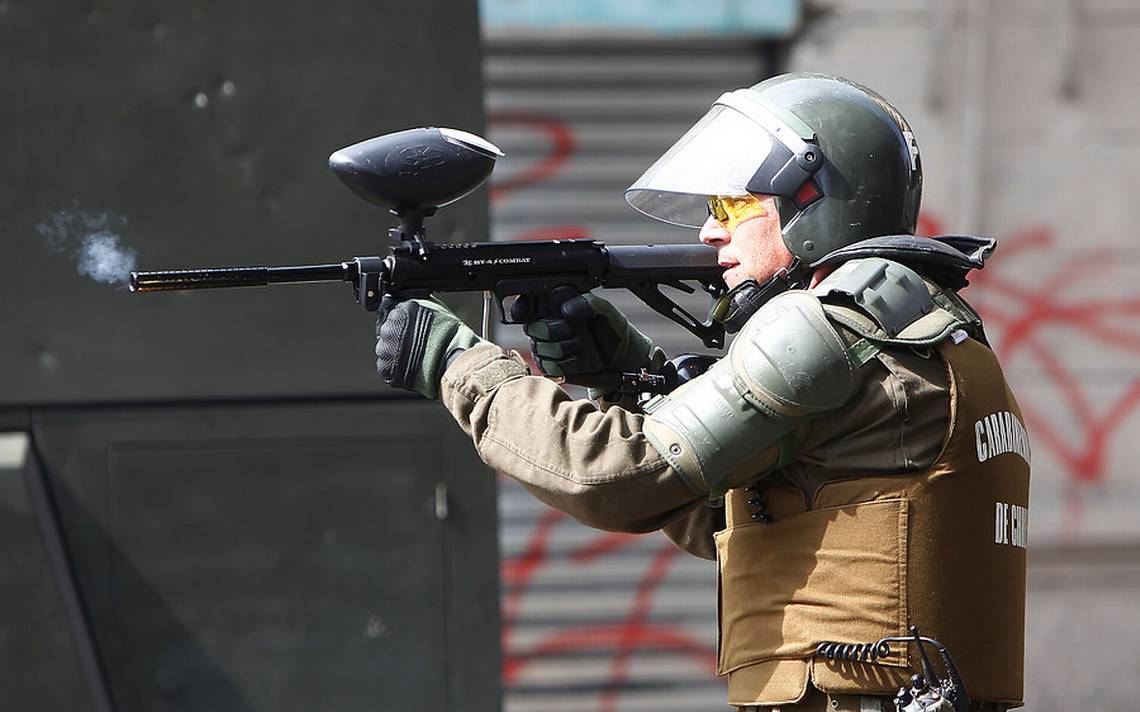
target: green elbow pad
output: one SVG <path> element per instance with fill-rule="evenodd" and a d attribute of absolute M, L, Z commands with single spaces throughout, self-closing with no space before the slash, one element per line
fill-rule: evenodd
<path fill-rule="evenodd" d="M 840 408 L 855 392 L 859 384 L 859 367 L 844 342 L 828 320 L 818 299 L 805 292 L 789 292 L 769 302 L 750 319 L 730 347 L 727 356 L 715 364 L 709 371 L 666 396 L 661 396 L 648 403 L 644 431 L 649 442 L 696 491 L 713 498 L 760 475 L 757 457 L 807 419 Z"/>

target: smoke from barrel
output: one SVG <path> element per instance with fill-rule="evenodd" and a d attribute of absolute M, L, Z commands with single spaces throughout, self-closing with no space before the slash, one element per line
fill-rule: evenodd
<path fill-rule="evenodd" d="M 36 226 L 36 230 L 50 251 L 65 254 L 75 262 L 78 274 L 105 284 L 127 286 L 130 273 L 135 269 L 138 254 L 134 249 L 124 245 L 118 231 L 127 225 L 126 217 L 110 213 L 75 209 L 65 209 L 57 211 Z"/>

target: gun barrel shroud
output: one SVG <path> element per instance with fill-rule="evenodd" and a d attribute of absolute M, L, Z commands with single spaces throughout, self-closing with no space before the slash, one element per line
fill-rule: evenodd
<path fill-rule="evenodd" d="M 339 281 L 352 280 L 350 273 L 355 274 L 355 265 L 346 263 L 274 267 L 259 266 L 131 272 L 129 286 L 131 292 L 144 292 L 262 286 L 273 284 Z"/>

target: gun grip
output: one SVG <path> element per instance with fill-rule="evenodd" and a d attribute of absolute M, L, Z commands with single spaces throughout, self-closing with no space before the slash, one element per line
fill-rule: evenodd
<path fill-rule="evenodd" d="M 523 325 L 539 319 L 565 319 L 571 321 L 583 321 L 594 315 L 588 303 L 581 299 L 581 291 L 570 285 L 561 285 L 548 292 L 498 295 L 501 311 L 504 319 L 503 323 Z"/>

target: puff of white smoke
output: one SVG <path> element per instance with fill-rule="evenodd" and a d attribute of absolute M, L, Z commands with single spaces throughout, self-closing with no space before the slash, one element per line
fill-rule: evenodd
<path fill-rule="evenodd" d="M 119 235 L 104 231 L 84 236 L 78 255 L 78 269 L 81 274 L 102 283 L 111 284 L 126 284 L 131 271 L 135 270 L 137 254 L 134 250 L 121 246 Z"/>
<path fill-rule="evenodd" d="M 130 272 L 135 269 L 137 254 L 133 249 L 122 245 L 120 237 L 113 228 L 125 226 L 127 222 L 124 217 L 108 213 L 72 209 L 58 211 L 36 226 L 36 230 L 44 239 L 47 246 L 54 252 L 65 252 L 76 261 L 79 274 L 102 283 L 126 286 Z"/>

